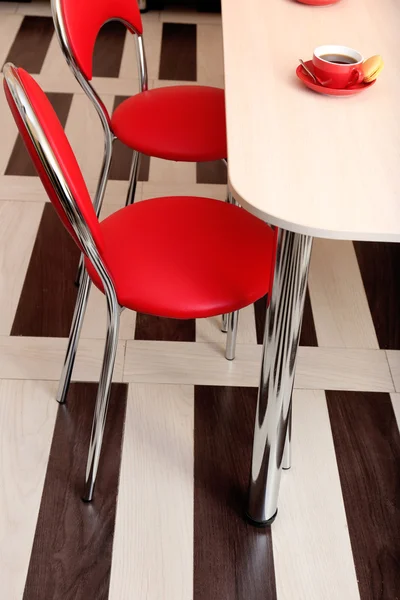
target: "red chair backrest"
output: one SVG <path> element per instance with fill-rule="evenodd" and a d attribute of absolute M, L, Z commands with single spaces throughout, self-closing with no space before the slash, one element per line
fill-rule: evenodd
<path fill-rule="evenodd" d="M 62 24 L 67 38 L 70 52 L 79 68 L 88 80 L 92 80 L 92 70 L 93 54 L 96 38 L 101 28 L 108 20 L 122 20 L 132 32 L 142 34 L 143 29 L 140 11 L 136 0 L 53 0 L 53 12 L 56 11 L 57 17 Z"/>
<path fill-rule="evenodd" d="M 101 229 L 89 194 L 77 161 L 59 120 L 52 106 L 47 97 L 35 80 L 24 70 L 8 64 L 4 68 L 4 79 L 3 83 L 6 97 L 12 113 L 21 135 L 49 197 L 64 225 L 80 248 L 83 249 L 68 218 L 60 197 L 60 191 L 57 192 L 48 174 L 50 168 L 47 157 L 38 152 L 24 119 L 29 120 L 33 137 L 44 136 L 48 143 L 60 168 L 66 184 L 91 234 L 99 253 L 103 247 Z M 18 95 L 18 105 L 14 98 L 11 89 Z"/>

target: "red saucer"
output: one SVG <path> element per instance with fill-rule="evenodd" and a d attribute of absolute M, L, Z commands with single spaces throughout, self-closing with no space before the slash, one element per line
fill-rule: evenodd
<path fill-rule="evenodd" d="M 340 1 L 341 0 L 296 0 L 299 2 L 307 5 L 320 6 L 327 6 L 332 5 Z"/>
<path fill-rule="evenodd" d="M 300 63 L 296 70 L 297 77 L 309 88 L 314 91 L 325 95 L 338 96 L 350 96 L 359 93 L 375 84 L 376 80 L 369 83 L 364 83 L 362 82 L 347 88 L 341 89 L 335 89 L 326 87 L 319 84 L 316 84 L 304 70 Z M 312 74 L 314 72 L 312 60 L 305 61 L 305 64 Z"/>

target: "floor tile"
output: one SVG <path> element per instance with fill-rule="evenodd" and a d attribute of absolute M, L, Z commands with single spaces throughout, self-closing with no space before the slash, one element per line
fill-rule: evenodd
<path fill-rule="evenodd" d="M 394 411 L 396 418 L 399 431 L 400 431 L 400 394 L 397 394 L 393 393 L 392 395 L 391 393 L 391 398 Z"/>
<path fill-rule="evenodd" d="M 87 97 L 81 94 L 74 94 L 65 130 L 70 143 L 73 149 L 85 179 L 98 179 L 103 158 L 104 139 L 104 135 L 100 120 L 93 106 Z M 113 96 L 102 97 L 107 110 L 111 111 L 113 100 Z"/>
<path fill-rule="evenodd" d="M 220 27 L 215 27 L 214 25 L 197 24 L 197 83 L 224 88 L 224 82 L 223 53 L 222 40 L 222 31 Z"/>
<path fill-rule="evenodd" d="M 18 7 L 18 3 L 14 2 L 6 2 L 2 1 L 0 4 L 0 14 L 9 14 L 14 13 L 16 12 Z"/>
<path fill-rule="evenodd" d="M 142 198 L 145 199 L 163 196 L 179 196 L 183 195 L 215 198 L 216 199 L 225 201 L 227 192 L 225 185 L 207 184 L 184 183 L 179 180 L 177 181 L 171 181 L 161 182 L 151 181 L 143 183 L 143 193 Z"/>
<path fill-rule="evenodd" d="M 2 14 L 0 21 L 0 64 L 3 65 L 20 27 L 24 16 L 17 14 Z"/>
<path fill-rule="evenodd" d="M 329 347 L 362 348 L 375 348 L 379 347 L 364 288 L 356 256 L 352 242 L 346 241 L 315 239 L 313 246 L 309 277 L 309 287 L 318 342 L 319 346 Z"/>
<path fill-rule="evenodd" d="M 257 386 L 259 379 L 261 347 L 250 344 L 238 344 L 235 361 L 227 361 L 224 357 L 224 343 L 197 343 L 127 341 L 124 381 L 141 382 L 152 381 L 160 383 L 193 383 L 199 385 L 230 385 Z M 393 384 L 384 351 L 362 350 L 343 350 L 301 347 L 299 353 L 295 384 L 295 388 L 310 389 L 337 389 L 352 390 L 393 391 Z"/>
<path fill-rule="evenodd" d="M 194 184 L 196 181 L 196 167 L 195 163 L 179 162 L 175 162 L 152 157 L 150 163 L 149 181 L 157 183 L 180 183 Z"/>
<path fill-rule="evenodd" d="M 216 342 L 223 346 L 226 342 L 227 334 L 221 331 L 222 320 L 222 316 L 218 316 L 205 319 L 196 319 L 196 342 Z M 237 344 L 256 344 L 256 335 L 254 311 L 254 306 L 251 305 L 241 310 L 240 309 L 237 337 Z"/>
<path fill-rule="evenodd" d="M 279 600 L 307 599 L 334 600 L 341 598 L 348 600 L 360 600 L 348 529 L 325 395 L 323 391 L 295 390 L 293 398 L 292 463 L 292 468 L 282 473 L 277 518 L 272 528 L 275 570 Z"/>
<path fill-rule="evenodd" d="M 47 16 L 25 16 L 8 54 L 6 61 L 14 63 L 17 66 L 23 68 L 32 74 L 40 73 L 44 60 L 49 48 L 50 43 L 54 33 L 53 23 L 51 17 Z"/>
<path fill-rule="evenodd" d="M 300 347 L 298 357 L 295 383 L 295 387 L 309 389 L 375 391 L 393 392 L 393 384 L 385 353 L 379 350 L 357 349 L 359 350 L 344 349 L 316 348 Z"/>
<path fill-rule="evenodd" d="M 160 63 L 158 79 L 197 81 L 196 31 L 196 25 L 190 24 L 167 23 L 163 22 Z"/>
<path fill-rule="evenodd" d="M 257 389 L 238 387 L 195 386 L 194 451 L 194 578 L 193 600 L 219 600 L 223 598 L 233 598 L 251 600 L 267 599 L 277 600 L 276 592 L 271 529 L 260 529 L 250 526 L 243 517 L 246 500 L 257 395 Z"/>
<path fill-rule="evenodd" d="M 158 76 L 161 49 L 162 31 L 162 23 L 155 19 L 150 19 L 143 23 L 144 28 L 143 33 L 143 39 L 147 66 L 148 76 L 150 80 L 157 78 Z M 124 49 L 122 57 L 119 77 L 124 79 L 138 78 L 138 70 L 136 54 L 136 43 L 134 35 L 128 33 L 126 37 Z"/>
<path fill-rule="evenodd" d="M 395 390 L 400 393 L 400 351 L 392 350 L 385 351 L 386 352 L 389 365 L 394 384 Z"/>
<path fill-rule="evenodd" d="M 78 92 L 82 90 L 75 78 L 63 54 L 58 40 L 57 35 L 53 35 L 48 51 L 44 60 L 40 75 L 40 78 L 58 81 L 60 85 L 65 85 L 64 89 L 59 91 L 71 92 L 76 91 Z M 43 88 L 47 91 L 52 91 L 54 90 Z"/>
<path fill-rule="evenodd" d="M 47 0 L 35 0 L 30 3 L 23 2 L 19 2 L 17 12 L 20 14 L 28 15 L 32 15 L 51 16 L 51 3 Z"/>
<path fill-rule="evenodd" d="M 97 385 L 92 383 L 75 383 L 70 386 L 66 404 L 58 410 L 43 492 L 24 593 L 24 599 L 39 600 L 46 598 L 74 598 L 78 600 L 92 597 L 98 600 L 107 600 L 112 557 L 113 538 L 118 487 L 119 470 L 126 404 L 127 386 L 120 384 L 112 384 L 108 412 L 108 418 L 105 428 L 101 458 L 92 503 L 82 502 L 82 485 L 84 481 L 89 438 L 94 413 Z"/>
<path fill-rule="evenodd" d="M 50 337 L 68 337 L 77 297 L 77 288 L 74 284 L 78 267 L 80 252 L 71 235 L 67 232 L 52 205 L 45 203 L 36 237 L 11 330 L 11 336 Z M 28 208 L 32 204 L 22 203 Z"/>
<path fill-rule="evenodd" d="M 97 77 L 118 78 L 120 70 L 121 60 L 127 32 L 125 25 L 121 21 L 111 20 L 103 24 L 103 25 L 98 33 L 95 44 L 92 63 L 93 72 L 93 76 Z"/>
<path fill-rule="evenodd" d="M 400 588 L 399 556 L 400 550 L 399 536 L 400 532 L 399 474 L 400 454 L 400 436 L 389 395 L 369 392 L 327 391 L 326 395 L 349 530 L 361 599 L 382 597 L 388 600 L 396 597 Z"/>
<path fill-rule="evenodd" d="M 67 346 L 67 339 L 59 338 L 0 337 L 0 378 L 19 379 L 59 380 Z M 81 339 L 78 349 L 72 379 L 74 381 L 98 381 L 103 358 L 104 340 L 89 340 Z M 113 381 L 121 381 L 124 360 L 125 342 L 120 340 L 118 347 Z"/>
<path fill-rule="evenodd" d="M 104 341 L 106 339 L 107 323 L 107 312 L 106 299 L 103 293 L 92 284 L 81 335 L 83 339 L 99 339 Z M 121 313 L 119 336 L 119 340 L 134 339 L 136 316 L 136 312 L 126 309 Z"/>
<path fill-rule="evenodd" d="M 171 7 L 160 12 L 160 18 L 162 22 L 183 23 L 210 24 L 221 26 L 221 15 L 217 13 L 203 13 L 193 10 L 187 9 L 180 7 Z"/>
<path fill-rule="evenodd" d="M 32 250 L 43 211 L 43 203 L 31 203 L 27 205 L 22 202 L 0 202 L 0 254 L 1 258 L 0 267 L 0 335 L 9 335 L 11 330 L 21 293 Z"/>
<path fill-rule="evenodd" d="M 133 598 L 186 600 L 192 597 L 193 575 L 193 457 L 193 386 L 163 386 L 152 384 L 132 384 L 129 389 L 114 541 L 109 600 L 129 600 Z"/>
<path fill-rule="evenodd" d="M 0 382 L 0 451 L 1 461 L 0 480 L 0 564 L 2 595 L 11 600 L 20 600 L 23 594 L 45 477 L 47 464 L 58 405 L 55 399 L 56 383 L 41 381 L 13 381 L 5 379 Z"/>

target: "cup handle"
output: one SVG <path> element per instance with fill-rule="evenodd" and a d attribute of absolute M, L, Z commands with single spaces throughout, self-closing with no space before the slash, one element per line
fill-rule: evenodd
<path fill-rule="evenodd" d="M 355 85 L 362 82 L 364 80 L 364 76 L 365 76 L 363 71 L 362 68 L 354 68 L 351 75 L 350 79 L 346 87 L 350 86 Z"/>

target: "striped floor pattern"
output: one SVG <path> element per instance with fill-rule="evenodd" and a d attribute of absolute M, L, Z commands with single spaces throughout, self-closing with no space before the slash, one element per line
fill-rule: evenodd
<path fill-rule="evenodd" d="M 97 381 L 102 357 L 106 319 L 104 299 L 97 290 L 92 290 L 67 405 L 59 408 L 54 399 L 76 296 L 73 282 L 79 255 L 57 220 L 18 137 L 4 98 L 0 93 L 0 597 L 9 600 L 391 600 L 400 598 L 400 255 L 399 245 L 315 240 L 294 394 L 293 468 L 283 474 L 278 517 L 270 530 L 256 530 L 243 520 L 249 467 L 266 299 L 241 311 L 236 361 L 226 362 L 219 318 L 180 322 L 123 312 L 105 445 L 94 503 L 87 505 L 80 500 Z M 29 3 L 0 2 L 0 63 L 10 60 L 32 72 L 48 94 L 74 148 L 91 192 L 95 189 L 102 156 L 102 131 L 96 115 L 66 66 L 55 39 L 47 1 Z M 222 35 L 219 15 L 172 9 L 143 15 L 150 87 L 187 82 L 223 86 Z M 178 164 L 148 157 L 142 161 L 136 201 L 167 194 L 206 195 L 223 200 L 226 193 L 226 171 L 221 163 Z M 95 50 L 94 84 L 109 111 L 138 88 L 133 40 L 120 24 L 110 23 L 101 31 Z M 131 152 L 117 143 L 103 213 L 104 217 L 123 205 L 127 189 Z"/>

